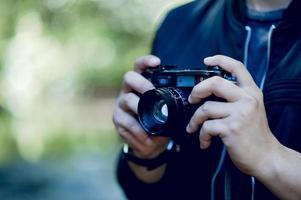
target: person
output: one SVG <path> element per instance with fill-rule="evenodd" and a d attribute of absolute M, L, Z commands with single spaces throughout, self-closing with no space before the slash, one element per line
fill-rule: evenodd
<path fill-rule="evenodd" d="M 301 199 L 301 39 L 301 22 L 300 18 L 301 0 L 202 0 L 194 1 L 170 11 L 156 33 L 151 54 L 137 59 L 133 71 L 125 73 L 121 92 L 114 108 L 113 121 L 119 134 L 131 149 L 131 154 L 139 160 L 155 160 L 166 151 L 166 147 L 170 140 L 163 137 L 151 137 L 146 134 L 136 119 L 139 95 L 155 87 L 140 74 L 147 68 L 162 65 L 176 64 L 181 69 L 188 66 L 192 69 L 200 69 L 206 66 L 219 66 L 237 77 L 237 85 L 218 77 L 209 78 L 195 85 L 189 97 L 189 102 L 194 105 L 212 94 L 227 100 L 226 102 L 207 101 L 196 110 L 186 128 L 187 133 L 193 136 L 176 151 L 172 151 L 160 165 L 150 169 L 121 155 L 117 169 L 117 177 L 128 199 L 292 199 Z"/>

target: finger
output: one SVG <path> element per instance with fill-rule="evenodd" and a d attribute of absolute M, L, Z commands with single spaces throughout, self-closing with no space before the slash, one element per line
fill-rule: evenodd
<path fill-rule="evenodd" d="M 199 139 L 200 141 L 200 148 L 205 149 L 209 147 L 210 146 L 212 137 L 217 136 L 218 136 L 222 138 L 224 137 L 223 132 L 225 129 L 225 124 L 224 119 L 214 119 L 216 120 L 211 120 L 205 121 L 200 131 Z"/>
<path fill-rule="evenodd" d="M 203 99 L 212 95 L 212 94 L 216 96 L 224 99 L 228 101 L 228 102 L 232 102 L 236 101 L 240 99 L 242 95 L 242 89 L 238 87 L 238 86 L 227 80 L 217 76 L 215 76 L 201 82 L 194 87 L 189 97 L 189 102 L 193 104 L 198 103 Z"/>
<path fill-rule="evenodd" d="M 131 113 L 137 114 L 139 98 L 136 94 L 132 93 L 125 93 L 127 94 L 123 94 L 121 98 L 120 97 L 119 105 L 123 110 L 133 112 Z"/>
<path fill-rule="evenodd" d="M 144 56 L 139 58 L 135 61 L 134 68 L 134 70 L 139 73 L 140 73 L 149 67 L 155 67 L 159 65 L 160 65 L 161 62 L 159 58 L 153 55 L 146 55 L 148 56 Z"/>
<path fill-rule="evenodd" d="M 130 133 L 127 129 L 120 127 L 116 129 L 118 130 L 117 131 L 122 139 L 123 139 L 124 142 L 128 144 L 131 148 L 138 151 L 142 151 L 144 147 L 144 144 L 142 143 Z"/>
<path fill-rule="evenodd" d="M 114 123 L 115 123 L 117 127 L 120 127 L 124 128 L 129 131 L 131 135 L 132 135 L 140 141 L 141 143 L 145 143 L 148 137 L 147 135 L 139 123 L 133 116 L 126 112 L 125 112 L 119 108 L 118 107 L 116 113 L 115 111 Z"/>
<path fill-rule="evenodd" d="M 224 118 L 228 116 L 229 116 L 233 109 L 232 110 L 233 105 L 229 103 L 220 102 L 208 101 L 206 102 L 196 110 L 189 123 L 186 129 L 186 130 L 188 133 L 192 133 L 198 130 L 199 126 L 209 119 L 215 119 Z"/>
<path fill-rule="evenodd" d="M 124 76 L 123 90 L 124 92 L 128 92 L 135 91 L 142 94 L 143 93 L 154 88 L 153 84 L 145 78 L 140 74 L 136 72 L 132 71 L 128 71 Z"/>
<path fill-rule="evenodd" d="M 238 82 L 242 87 L 246 86 L 250 86 L 250 85 L 254 86 L 256 85 L 253 80 L 252 76 L 250 74 L 247 70 L 245 66 L 240 62 L 232 58 L 226 56 L 220 55 L 215 55 L 217 56 L 208 57 L 204 59 L 204 63 L 207 65 L 212 66 L 219 66 L 223 69 L 229 72 L 236 77 L 237 77 Z"/>

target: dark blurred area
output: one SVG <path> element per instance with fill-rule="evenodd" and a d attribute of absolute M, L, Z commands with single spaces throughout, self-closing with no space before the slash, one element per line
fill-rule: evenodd
<path fill-rule="evenodd" d="M 186 1 L 182 0 L 169 1 L 161 0 L 148 1 L 134 0 L 15 0 L 1 0 L 0 5 L 0 199 L 18 200 L 31 199 L 107 199 L 125 199 L 116 181 L 114 172 L 116 159 L 121 143 L 114 130 L 111 118 L 115 97 L 119 89 L 123 73 L 131 68 L 135 58 L 148 53 L 155 29 L 167 10 Z"/>

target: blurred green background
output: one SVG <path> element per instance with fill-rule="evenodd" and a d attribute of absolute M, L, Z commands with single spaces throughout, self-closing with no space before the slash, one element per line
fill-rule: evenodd
<path fill-rule="evenodd" d="M 169 9 L 188 1 L 182 0 L 155 0 L 151 1 L 133 0 L 0 0 L 0 166 L 0 199 L 124 199 L 123 195 L 115 180 L 114 173 L 117 154 L 120 147 L 120 141 L 115 132 L 111 120 L 114 101 L 119 89 L 123 73 L 131 68 L 135 58 L 148 53 L 155 30 L 166 13 Z"/>

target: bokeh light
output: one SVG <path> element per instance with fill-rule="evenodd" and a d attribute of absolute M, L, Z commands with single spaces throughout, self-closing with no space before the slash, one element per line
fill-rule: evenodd
<path fill-rule="evenodd" d="M 154 33 L 161 20 L 169 9 L 188 1 L 180 0 L 169 1 L 163 0 L 144 1 L 140 0 L 42 0 L 38 1 L 32 0 L 19 1 L 15 0 L 5 0 L 0 2 L 0 112 L 0 162 L 2 166 L 0 172 L 11 169 L 7 176 L 18 174 L 25 179 L 42 185 L 47 179 L 54 180 L 56 189 L 44 189 L 43 199 L 84 199 L 120 199 L 124 198 L 115 180 L 114 175 L 115 162 L 120 145 L 120 141 L 115 132 L 111 119 L 115 98 L 119 89 L 123 73 L 132 68 L 132 64 L 136 58 L 149 52 Z M 81 186 L 83 194 L 73 197 L 69 192 L 78 186 L 77 182 Z M 11 187 L 15 187 L 22 182 L 20 177 L 16 182 L 11 181 Z M 33 172 L 25 172 L 18 169 L 23 167 Z M 57 190 L 62 183 L 66 189 Z M 41 169 L 41 173 L 33 173 L 37 169 Z M 37 199 L 41 197 L 31 190 Z M 67 174 L 63 179 L 59 174 Z M 0 198 L 3 194 L 0 187 Z M 80 174 L 86 172 L 86 176 Z M 82 187 L 87 181 L 86 187 Z"/>

